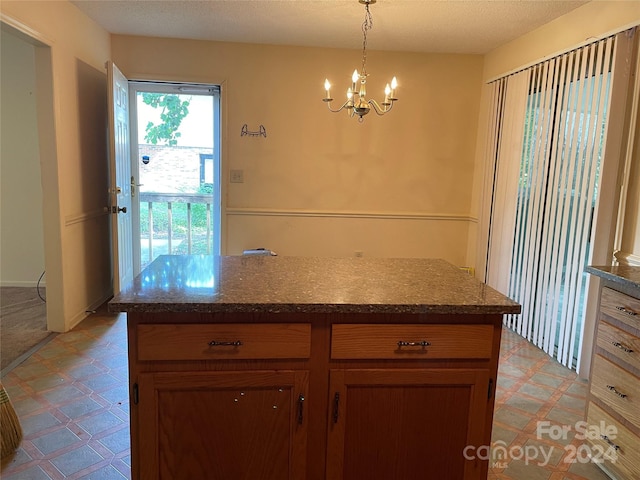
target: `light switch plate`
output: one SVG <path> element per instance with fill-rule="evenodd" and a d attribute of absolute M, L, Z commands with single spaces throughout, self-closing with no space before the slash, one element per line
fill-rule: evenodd
<path fill-rule="evenodd" d="M 244 181 L 244 174 L 243 170 L 230 170 L 230 183 L 243 183 Z"/>

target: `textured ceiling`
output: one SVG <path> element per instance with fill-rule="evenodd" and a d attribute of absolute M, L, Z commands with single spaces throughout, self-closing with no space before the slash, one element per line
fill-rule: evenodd
<path fill-rule="evenodd" d="M 265 44 L 351 48 L 362 48 L 361 26 L 364 19 L 364 7 L 356 0 L 180 0 L 71 0 L 78 8 L 111 33 Z M 369 7 L 373 16 L 373 27 L 368 36 L 368 49 L 418 52 L 485 53 L 526 33 L 588 2 L 590 0 L 379 0 Z"/>

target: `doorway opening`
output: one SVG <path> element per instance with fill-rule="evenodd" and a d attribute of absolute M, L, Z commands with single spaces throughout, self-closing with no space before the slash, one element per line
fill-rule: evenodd
<path fill-rule="evenodd" d="M 160 255 L 216 255 L 220 253 L 220 117 L 220 87 L 213 85 L 129 81 L 131 139 L 131 169 L 134 275 Z"/>
<path fill-rule="evenodd" d="M 0 314 L 1 348 L 0 365 L 3 375 L 25 359 L 37 346 L 50 339 L 53 331 L 62 331 L 64 326 L 59 308 L 63 302 L 55 281 L 61 272 L 54 268 L 52 229 L 57 220 L 47 206 L 53 204 L 55 179 L 49 177 L 55 158 L 54 134 L 51 53 L 49 46 L 24 31 L 21 24 L 5 17 L 0 23 L 1 47 L 1 113 L 2 160 L 0 225 L 2 250 L 2 259 L 0 263 L 0 302 L 3 308 Z M 47 277 L 54 280 L 50 290 L 46 284 Z"/>

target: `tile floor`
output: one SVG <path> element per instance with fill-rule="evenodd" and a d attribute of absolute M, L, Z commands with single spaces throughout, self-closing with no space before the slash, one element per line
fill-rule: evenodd
<path fill-rule="evenodd" d="M 4 480 L 47 480 L 70 479 L 117 480 L 130 477 L 130 455 L 128 429 L 128 407 L 126 339 L 126 320 L 124 315 L 98 313 L 91 316 L 70 332 L 57 335 L 23 362 L 5 375 L 2 381 L 21 420 L 24 432 L 24 440 L 14 457 L 5 461 L 0 477 Z M 553 425 L 573 425 L 583 418 L 587 383 L 506 328 L 503 335 L 495 414 L 493 444 L 503 447 L 509 454 L 503 460 L 494 453 L 490 455 L 491 469 L 488 480 L 603 480 L 608 479 L 595 465 L 572 460 L 572 452 L 578 451 L 583 442 L 569 434 L 566 439 L 553 440 L 549 435 L 537 435 L 537 421 L 549 421 Z M 523 451 L 528 453 L 526 457 L 516 458 Z"/>
<path fill-rule="evenodd" d="M 588 446 L 576 433 L 576 423 L 583 420 L 588 383 L 509 329 L 504 328 L 502 339 L 494 416 L 492 443 L 495 449 L 490 458 L 489 480 L 605 480 L 610 478 L 586 458 Z M 565 435 L 560 434 L 558 430 L 564 426 L 572 429 Z M 506 450 L 507 456 L 504 460 L 497 454 Z"/>
<path fill-rule="evenodd" d="M 2 480 L 96 479 L 105 480 L 130 478 L 130 459 L 128 421 L 128 368 L 126 348 L 126 319 L 124 315 L 113 315 L 98 313 L 89 317 L 73 330 L 56 336 L 1 379 L 22 424 L 24 439 L 14 458 L 2 466 Z"/>

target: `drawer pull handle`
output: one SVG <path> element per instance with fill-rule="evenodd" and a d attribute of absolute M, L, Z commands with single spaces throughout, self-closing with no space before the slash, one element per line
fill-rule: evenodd
<path fill-rule="evenodd" d="M 638 315 L 638 313 L 632 310 L 628 309 L 623 306 L 616 306 L 615 308 L 623 313 L 628 314 L 626 315 L 634 316 Z"/>
<path fill-rule="evenodd" d="M 403 341 L 401 340 L 397 342 L 398 347 L 401 348 L 399 347 L 415 346 L 426 347 L 431 345 L 430 342 L 425 341 L 413 342 Z"/>
<path fill-rule="evenodd" d="M 620 447 L 609 439 L 608 436 L 604 435 L 600 435 L 600 437 L 616 451 L 620 449 Z"/>
<path fill-rule="evenodd" d="M 209 342 L 209 346 L 232 346 L 236 347 L 241 346 L 243 345 L 242 341 L 238 340 L 239 341 L 231 341 L 227 342 L 223 341 L 222 342 L 213 340 Z"/>
<path fill-rule="evenodd" d="M 633 351 L 633 350 L 625 346 L 619 342 L 612 342 L 613 345 L 618 348 L 622 350 L 627 353 L 632 353 Z"/>
<path fill-rule="evenodd" d="M 607 385 L 607 388 L 621 398 L 625 399 L 627 396 L 627 395 L 622 393 L 615 388 L 615 386 L 611 385 Z"/>

